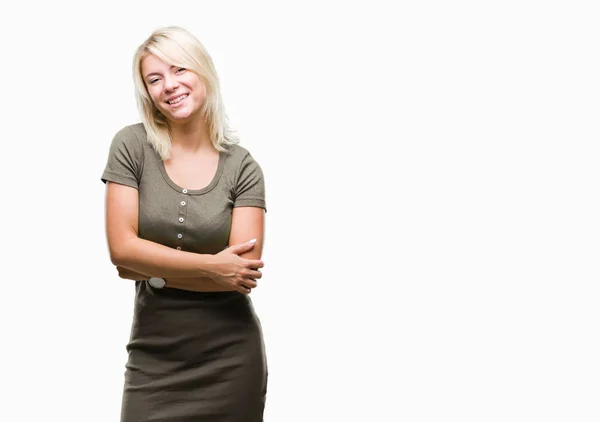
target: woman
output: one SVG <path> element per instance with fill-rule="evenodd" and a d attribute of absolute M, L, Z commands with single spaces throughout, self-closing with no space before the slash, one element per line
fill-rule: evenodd
<path fill-rule="evenodd" d="M 113 138 L 102 180 L 106 185 L 106 229 L 111 261 L 118 268 L 120 277 L 136 280 L 135 307 L 126 367 L 121 422 L 148 421 L 261 421 L 266 397 L 267 369 L 261 326 L 248 295 L 261 277 L 264 224 L 266 209 L 263 172 L 249 152 L 238 144 L 228 127 L 221 99 L 218 77 L 209 54 L 193 35 L 180 27 L 166 27 L 156 31 L 138 48 L 133 61 L 134 81 L 142 122 L 124 127 Z"/>

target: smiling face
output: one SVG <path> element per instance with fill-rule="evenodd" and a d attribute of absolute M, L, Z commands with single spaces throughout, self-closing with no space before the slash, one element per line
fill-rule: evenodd
<path fill-rule="evenodd" d="M 149 54 L 141 61 L 141 73 L 147 89 L 156 107 L 171 122 L 185 122 L 196 116 L 199 116 L 206 99 L 206 89 L 204 84 L 197 74 L 190 70 L 168 64 L 153 55 Z"/>

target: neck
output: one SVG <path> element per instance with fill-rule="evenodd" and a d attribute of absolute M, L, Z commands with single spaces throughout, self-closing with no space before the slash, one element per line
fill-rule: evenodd
<path fill-rule="evenodd" d="M 202 149 L 214 149 L 214 148 L 210 139 L 208 128 L 204 117 L 199 117 L 185 122 L 169 121 L 169 125 L 171 134 L 171 140 L 173 149 L 179 150 L 183 150 L 191 152 L 196 152 Z"/>

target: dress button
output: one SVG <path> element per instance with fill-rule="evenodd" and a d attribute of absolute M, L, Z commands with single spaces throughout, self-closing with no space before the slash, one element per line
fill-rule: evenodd
<path fill-rule="evenodd" d="M 183 192 L 184 194 L 188 192 L 188 190 L 187 189 L 183 189 Z"/>
<path fill-rule="evenodd" d="M 181 201 L 181 205 L 184 206 L 185 206 L 186 202 L 185 201 Z"/>
<path fill-rule="evenodd" d="M 176 236 L 180 239 L 181 239 L 183 235 L 181 233 Z"/>
<path fill-rule="evenodd" d="M 181 250 L 181 247 L 179 246 L 178 245 L 177 250 Z"/>
<path fill-rule="evenodd" d="M 179 220 L 179 222 L 184 222 L 184 218 L 182 217 L 180 217 Z"/>

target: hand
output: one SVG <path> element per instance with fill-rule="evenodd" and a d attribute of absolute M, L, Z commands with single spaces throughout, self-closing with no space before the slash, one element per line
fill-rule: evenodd
<path fill-rule="evenodd" d="M 132 280 L 146 280 L 150 278 L 150 276 L 147 276 L 143 274 L 138 273 L 132 270 L 122 267 L 117 266 L 118 273 L 120 278 Z"/>
<path fill-rule="evenodd" d="M 249 294 L 253 288 L 257 287 L 256 280 L 261 278 L 262 274 L 258 269 L 264 266 L 263 261 L 246 259 L 238 255 L 251 250 L 254 246 L 255 242 L 254 238 L 252 241 L 232 246 L 215 255 L 216 263 L 216 268 L 211 276 L 214 281 L 221 285 L 235 290 L 244 294 Z"/>

